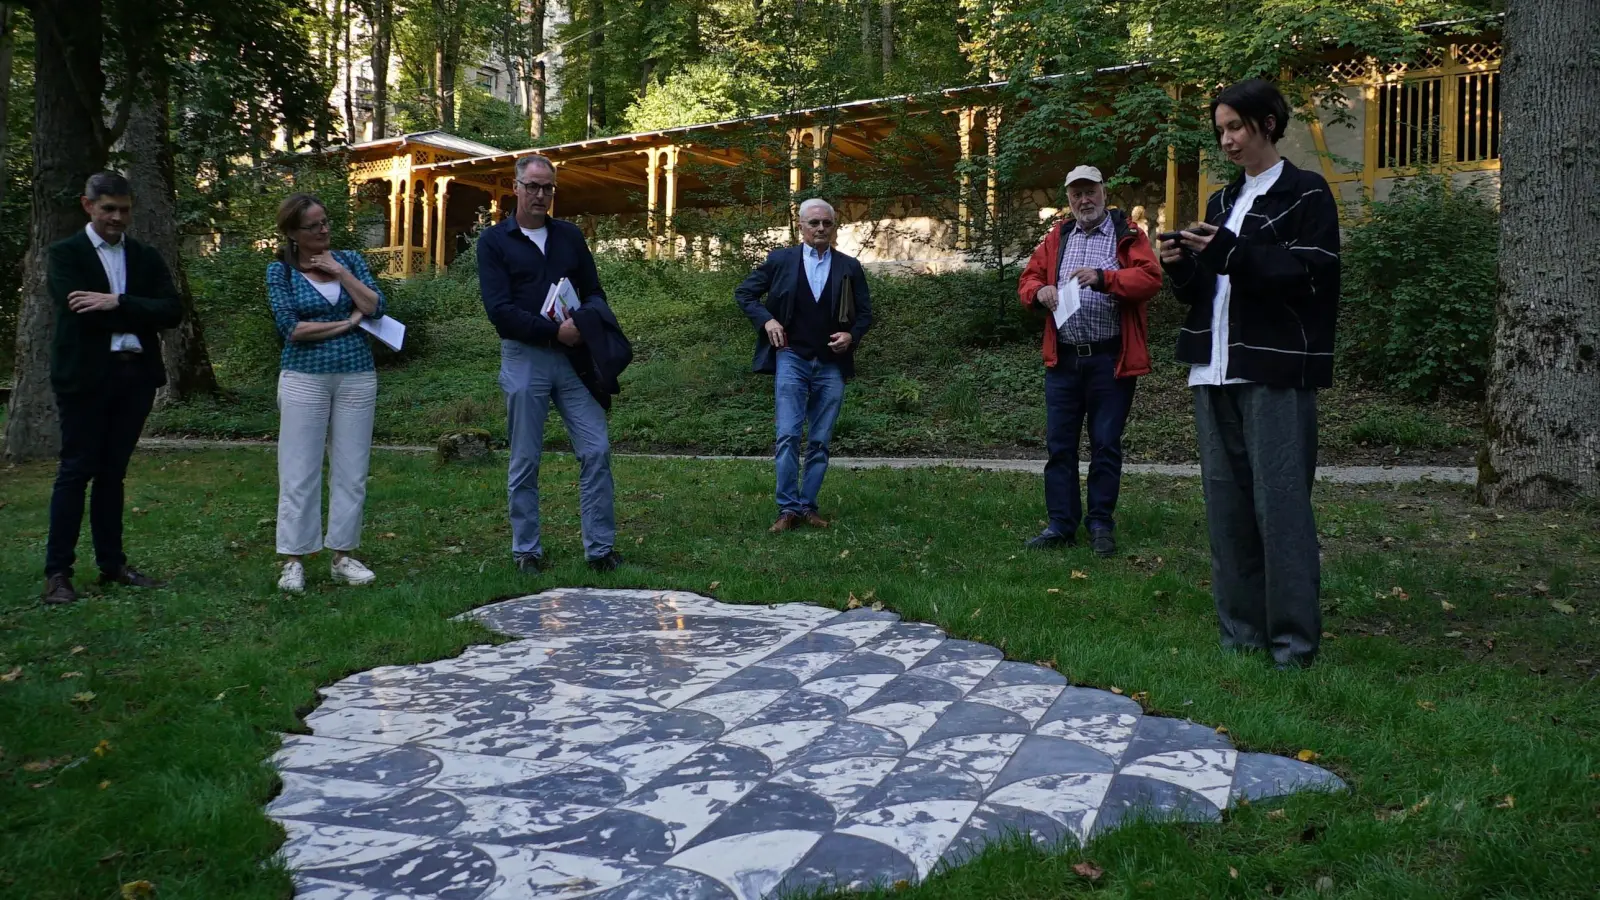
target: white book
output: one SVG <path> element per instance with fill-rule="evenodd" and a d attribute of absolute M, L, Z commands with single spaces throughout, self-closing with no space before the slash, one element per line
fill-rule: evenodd
<path fill-rule="evenodd" d="M 569 318 L 571 313 L 580 307 L 581 301 L 569 280 L 563 277 L 550 287 L 541 314 L 552 321 L 561 322 Z"/>
<path fill-rule="evenodd" d="M 392 350 L 399 351 L 403 345 L 406 327 L 403 323 L 391 316 L 386 315 L 377 319 L 363 317 L 358 323 L 358 327 L 372 335 L 379 341 Z"/>

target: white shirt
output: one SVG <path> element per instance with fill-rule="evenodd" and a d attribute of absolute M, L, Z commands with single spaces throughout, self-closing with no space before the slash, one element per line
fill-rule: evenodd
<path fill-rule="evenodd" d="M 86 233 L 94 246 L 108 280 L 109 292 L 119 297 L 126 292 L 126 265 L 125 242 L 120 241 L 116 244 L 110 244 L 95 231 L 91 223 L 85 226 Z M 136 335 L 124 333 L 112 333 L 110 349 L 114 352 L 124 351 L 142 352 L 143 346 Z"/>
<path fill-rule="evenodd" d="M 546 251 L 546 244 L 548 233 L 548 226 L 543 226 L 533 229 L 526 228 L 518 225 L 523 234 L 536 244 L 542 253 Z"/>
<path fill-rule="evenodd" d="M 815 299 L 820 302 L 824 295 L 831 267 L 831 246 L 820 251 L 808 244 L 804 246 L 803 257 L 806 274 Z"/>
<path fill-rule="evenodd" d="M 1192 365 L 1188 386 L 1208 386 L 1248 383 L 1245 379 L 1225 377 L 1227 372 L 1229 340 L 1228 330 L 1231 283 L 1229 276 L 1218 274 L 1214 298 L 1211 328 L 1211 363 L 1203 365 Z M 1281 159 L 1278 163 L 1256 176 L 1245 175 L 1245 182 L 1224 226 L 1235 235 L 1239 234 L 1245 217 L 1257 199 L 1271 188 L 1282 173 L 1284 163 Z"/>
<path fill-rule="evenodd" d="M 337 280 L 330 282 L 321 282 L 311 279 L 302 271 L 301 275 L 332 305 L 338 302 L 342 290 L 341 283 Z"/>

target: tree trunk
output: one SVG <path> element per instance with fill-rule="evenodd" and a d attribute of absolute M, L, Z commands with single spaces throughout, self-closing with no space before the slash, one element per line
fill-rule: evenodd
<path fill-rule="evenodd" d="M 606 120 L 605 99 L 606 69 L 603 57 L 605 11 L 604 0 L 588 0 L 590 31 L 588 38 L 588 84 L 589 106 L 587 117 L 587 135 L 593 136 L 604 130 Z"/>
<path fill-rule="evenodd" d="M 883 77 L 887 78 L 891 70 L 893 62 L 895 49 L 894 30 L 894 11 L 893 0 L 881 0 L 881 17 L 880 22 L 881 44 L 881 73 Z"/>
<path fill-rule="evenodd" d="M 861 64 L 870 76 L 877 57 L 872 39 L 873 21 L 873 0 L 859 0 L 861 7 L 860 36 L 860 42 Z"/>
<path fill-rule="evenodd" d="M 152 72 L 143 85 L 147 96 L 136 103 L 119 148 L 129 160 L 127 174 L 134 193 L 135 213 L 128 234 L 158 250 L 174 279 L 184 311 L 184 320 L 179 326 L 161 333 L 163 361 L 169 383 L 158 393 L 158 404 L 180 402 L 200 394 L 214 395 L 218 389 L 180 254 L 173 156 L 169 137 L 170 121 L 169 83 L 163 73 Z"/>
<path fill-rule="evenodd" d="M 387 76 L 389 70 L 392 36 L 392 0 L 375 0 L 373 7 L 373 42 L 370 56 L 373 73 L 373 139 L 380 140 L 388 136 L 387 94 L 388 87 Z"/>
<path fill-rule="evenodd" d="M 1495 342 L 1488 383 L 1488 440 L 1480 465 L 1480 496 L 1486 503 L 1541 507 L 1600 497 L 1600 259 L 1584 241 L 1552 240 L 1546 223 L 1554 210 L 1571 217 L 1574 234 L 1593 234 L 1600 226 L 1600 53 L 1600 5 L 1590 0 L 1515 0 L 1507 4 L 1504 32 L 1502 156 L 1500 271 Z"/>
<path fill-rule="evenodd" d="M 4 455 L 14 461 L 52 457 L 60 447 L 56 408 L 49 380 L 51 343 L 54 332 L 54 307 L 45 286 L 48 246 L 82 229 L 86 221 L 78 200 L 87 178 L 105 166 L 107 151 L 99 120 L 104 88 L 100 0 L 38 0 L 32 9 L 35 28 L 35 98 L 30 243 L 25 260 L 22 306 L 18 318 L 14 384 L 5 425 Z"/>
<path fill-rule="evenodd" d="M 350 5 L 351 0 L 342 0 L 343 36 L 344 45 L 343 58 L 343 75 L 345 83 L 344 98 L 344 115 L 346 126 L 346 144 L 356 143 L 358 139 L 354 108 L 354 97 L 355 85 L 353 79 L 352 16 Z"/>
<path fill-rule="evenodd" d="M 546 14 L 546 0 L 530 0 L 530 63 L 529 70 L 531 79 L 530 102 L 530 136 L 536 141 L 544 137 L 547 105 L 547 89 L 546 64 L 542 56 L 545 51 L 545 41 L 544 22 Z"/>

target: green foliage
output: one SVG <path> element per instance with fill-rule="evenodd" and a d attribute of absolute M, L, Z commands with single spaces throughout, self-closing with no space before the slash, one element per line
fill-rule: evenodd
<path fill-rule="evenodd" d="M 1430 399 L 1445 393 L 1471 397 L 1482 396 L 1492 338 L 1497 277 L 1498 213 L 1487 197 L 1474 188 L 1452 188 L 1445 177 L 1429 175 L 1399 183 L 1388 200 L 1370 204 L 1368 219 L 1349 229 L 1343 251 L 1344 293 L 1340 324 L 1345 364 L 1357 375 L 1401 394 Z"/>
<path fill-rule="evenodd" d="M 4 197 L 0 207 L 0 384 L 10 384 L 18 316 L 21 307 L 24 259 L 29 240 L 32 203 L 33 70 L 34 44 L 31 19 L 14 9 L 11 20 L 15 29 L 13 69 L 10 73 L 0 73 L 0 77 L 10 76 L 7 142 L 3 149 L 5 164 L 0 170 L 0 181 L 4 186 Z"/>
<path fill-rule="evenodd" d="M 457 123 L 452 132 L 457 135 L 504 150 L 522 149 L 533 143 L 529 133 L 529 124 L 526 115 L 514 105 L 495 97 L 476 83 L 462 81 L 457 91 Z"/>
<path fill-rule="evenodd" d="M 625 126 L 629 131 L 641 132 L 739 118 L 770 107 L 775 101 L 778 91 L 757 77 L 740 77 L 725 67 L 712 62 L 702 61 L 690 64 L 658 84 L 651 84 L 645 94 L 628 107 L 623 116 Z"/>

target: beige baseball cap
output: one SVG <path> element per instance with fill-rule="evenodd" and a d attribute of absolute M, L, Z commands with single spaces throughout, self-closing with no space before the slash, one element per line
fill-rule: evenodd
<path fill-rule="evenodd" d="M 1097 183 L 1103 183 L 1104 179 L 1099 169 L 1095 167 L 1086 165 L 1080 165 L 1069 172 L 1064 183 L 1069 184 L 1079 181 L 1089 181 Z"/>

